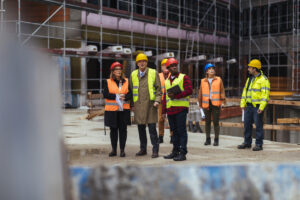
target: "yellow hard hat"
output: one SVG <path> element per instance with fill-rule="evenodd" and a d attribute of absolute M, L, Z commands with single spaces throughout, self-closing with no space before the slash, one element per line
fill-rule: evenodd
<path fill-rule="evenodd" d="M 162 60 L 161 65 L 161 66 L 165 64 L 166 64 L 166 63 L 168 59 L 166 58 Z"/>
<path fill-rule="evenodd" d="M 262 66 L 261 62 L 257 59 L 253 59 L 249 62 L 248 66 L 251 67 L 252 67 L 256 68 L 260 70 Z"/>
<path fill-rule="evenodd" d="M 144 60 L 148 62 L 148 59 L 146 55 L 142 53 L 139 53 L 136 58 L 136 62 Z"/>

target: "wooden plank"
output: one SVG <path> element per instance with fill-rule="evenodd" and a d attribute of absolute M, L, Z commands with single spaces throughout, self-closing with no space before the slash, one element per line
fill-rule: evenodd
<path fill-rule="evenodd" d="M 279 105 L 287 105 L 296 106 L 300 106 L 300 101 L 293 101 L 277 100 L 269 100 L 268 104 Z M 240 103 L 240 98 L 226 98 L 226 101 L 229 102 L 233 102 Z"/>
<path fill-rule="evenodd" d="M 277 121 L 278 124 L 296 124 L 300 123 L 300 118 L 278 118 Z"/>
<path fill-rule="evenodd" d="M 278 130 L 295 131 L 300 131 L 300 126 L 293 126 L 283 125 L 279 125 L 265 124 L 264 126 L 264 130 Z M 242 128 L 244 127 L 243 123 L 226 122 L 220 122 L 220 126 L 223 127 L 229 127 L 238 128 Z M 202 121 L 198 123 L 201 125 L 205 125 L 205 121 Z M 256 128 L 254 124 L 253 123 L 253 128 Z M 213 126 L 213 123 L 212 124 Z"/>
<path fill-rule="evenodd" d="M 87 112 L 89 113 L 86 117 L 86 119 L 90 120 L 97 116 L 103 116 L 105 111 L 106 110 L 102 109 L 100 110 L 94 110 L 96 111 L 90 110 Z"/>

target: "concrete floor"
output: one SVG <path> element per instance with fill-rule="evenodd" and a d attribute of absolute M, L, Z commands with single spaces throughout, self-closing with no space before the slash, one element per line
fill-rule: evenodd
<path fill-rule="evenodd" d="M 242 137 L 220 136 L 220 146 L 216 147 L 212 146 L 204 146 L 205 137 L 205 133 L 188 133 L 188 149 L 187 160 L 183 162 L 176 162 L 172 160 L 165 160 L 162 156 L 170 153 L 172 146 L 169 142 L 169 130 L 164 131 L 166 132 L 164 138 L 165 142 L 160 145 L 160 158 L 151 159 L 151 144 L 148 134 L 148 155 L 141 157 L 136 157 L 135 153 L 139 151 L 139 139 L 136 125 L 128 126 L 128 133 L 125 151 L 127 156 L 124 158 L 117 156 L 112 158 L 107 156 L 111 149 L 109 133 L 109 128 L 106 126 L 106 136 L 104 132 L 103 117 L 97 117 L 90 121 L 81 119 L 86 113 L 86 111 L 74 110 L 66 110 L 63 114 L 63 131 L 64 139 L 68 152 L 68 161 L 71 166 L 96 166 L 101 164 L 108 165 L 132 165 L 157 166 L 173 164 L 180 165 L 192 164 L 203 165 L 228 165 L 233 164 L 264 163 L 296 163 L 300 164 L 300 145 L 274 142 L 264 140 L 264 150 L 259 152 L 254 152 L 251 150 L 239 150 L 235 147 L 243 141 Z"/>

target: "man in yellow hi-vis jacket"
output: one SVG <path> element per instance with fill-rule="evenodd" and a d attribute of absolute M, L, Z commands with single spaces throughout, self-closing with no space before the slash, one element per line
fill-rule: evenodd
<path fill-rule="evenodd" d="M 256 146 L 251 150 L 256 151 L 263 150 L 263 140 L 264 136 L 263 127 L 263 112 L 267 104 L 269 99 L 270 87 L 270 83 L 268 79 L 261 70 L 261 62 L 256 59 L 252 59 L 248 65 L 248 71 L 251 76 L 247 80 L 245 86 L 243 90 L 242 97 L 240 105 L 244 112 L 244 142 L 240 145 L 238 145 L 237 149 L 242 149 L 251 148 L 252 140 L 252 125 L 254 121 L 256 128 Z"/>

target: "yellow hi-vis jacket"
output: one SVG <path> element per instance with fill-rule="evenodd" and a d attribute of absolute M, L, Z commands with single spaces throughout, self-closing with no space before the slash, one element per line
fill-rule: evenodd
<path fill-rule="evenodd" d="M 247 80 L 245 86 L 243 90 L 242 97 L 240 105 L 241 109 L 245 107 L 247 103 L 252 103 L 253 106 L 255 106 L 259 104 L 259 110 L 264 110 L 267 104 L 269 99 L 270 87 L 270 83 L 268 79 L 265 75 L 263 75 L 262 71 L 260 71 L 260 75 L 257 77 L 251 82 L 249 87 L 247 91 L 248 82 L 252 80 L 249 77 Z"/>
<path fill-rule="evenodd" d="M 167 109 L 174 106 L 175 107 L 189 107 L 189 96 L 183 98 L 177 99 L 171 99 L 166 93 L 166 107 Z M 184 82 L 184 78 L 185 74 L 180 73 L 177 79 L 176 77 L 174 81 L 173 79 L 172 85 L 171 85 L 169 77 L 168 78 L 165 82 L 165 86 L 166 90 L 170 89 L 170 88 L 175 86 L 178 85 L 180 87 L 181 91 L 184 91 L 183 82 Z"/>
<path fill-rule="evenodd" d="M 148 88 L 149 92 L 150 100 L 154 101 L 155 99 L 156 94 L 156 90 L 154 86 L 156 77 L 156 70 L 149 68 L 148 69 Z M 138 99 L 139 81 L 138 76 L 139 70 L 137 69 L 138 70 L 134 70 L 131 75 L 131 78 L 133 90 L 132 89 L 133 96 L 133 100 L 135 103 Z"/>

